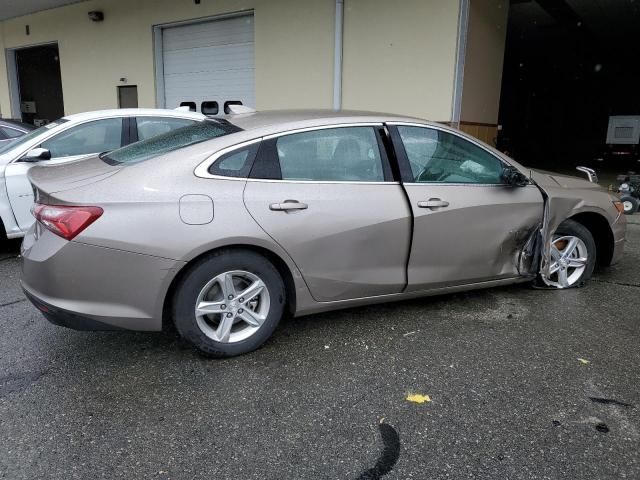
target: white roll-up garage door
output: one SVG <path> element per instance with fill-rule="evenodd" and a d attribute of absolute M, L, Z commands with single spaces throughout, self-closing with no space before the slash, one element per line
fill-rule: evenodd
<path fill-rule="evenodd" d="M 198 112 L 203 101 L 217 101 L 221 112 L 226 101 L 241 101 L 244 105 L 255 107 L 254 19 L 252 14 L 230 18 L 165 28 L 162 29 L 162 52 L 165 108 L 175 108 L 183 102 L 195 102 Z"/>

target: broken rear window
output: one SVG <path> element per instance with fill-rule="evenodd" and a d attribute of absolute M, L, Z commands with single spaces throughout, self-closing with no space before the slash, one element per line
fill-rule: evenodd
<path fill-rule="evenodd" d="M 129 164 L 142 162 L 170 152 L 216 138 L 241 131 L 242 129 L 224 120 L 206 120 L 197 124 L 177 129 L 170 132 L 135 143 L 113 151 L 101 154 L 100 158 L 107 163 L 113 165 Z"/>

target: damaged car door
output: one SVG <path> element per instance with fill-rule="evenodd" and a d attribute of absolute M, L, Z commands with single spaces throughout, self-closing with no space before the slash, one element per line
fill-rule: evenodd
<path fill-rule="evenodd" d="M 518 269 L 520 256 L 525 245 L 540 225 L 543 215 L 543 198 L 538 188 L 531 184 L 520 186 L 506 184 L 503 175 L 506 164 L 490 151 L 455 133 L 429 126 L 405 124 L 389 125 L 403 180 L 414 216 L 414 229 L 408 271 L 408 291 L 420 290 L 517 277 L 521 274 Z"/>
<path fill-rule="evenodd" d="M 285 249 L 297 265 L 314 298 L 322 302 L 398 293 L 406 286 L 406 266 L 411 235 L 411 216 L 401 184 L 393 180 L 389 163 L 381 143 L 380 132 L 382 125 L 357 124 L 315 128 L 283 133 L 264 139 L 244 192 L 245 205 L 258 224 Z"/>

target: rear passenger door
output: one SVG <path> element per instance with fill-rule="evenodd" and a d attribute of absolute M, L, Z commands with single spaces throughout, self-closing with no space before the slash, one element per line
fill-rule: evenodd
<path fill-rule="evenodd" d="M 252 216 L 268 234 L 288 252 L 301 272 L 314 298 L 319 301 L 332 301 L 402 292 L 406 284 L 406 263 L 409 251 L 411 228 L 411 215 L 401 185 L 393 179 L 380 136 L 382 124 L 348 125 L 294 131 L 264 139 L 247 182 L 244 195 L 245 204 Z"/>

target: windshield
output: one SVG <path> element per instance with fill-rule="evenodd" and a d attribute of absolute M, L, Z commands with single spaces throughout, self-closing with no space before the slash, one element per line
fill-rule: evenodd
<path fill-rule="evenodd" d="M 174 130 L 170 132 L 100 155 L 101 160 L 113 165 L 125 163 L 129 164 L 142 162 L 166 153 L 229 134 L 241 131 L 242 129 L 226 121 L 221 120 L 215 121 L 208 120 L 193 125 Z"/>
<path fill-rule="evenodd" d="M 69 121 L 69 120 L 62 118 L 34 130 L 26 134 L 7 144 L 0 147 L 0 155 L 27 143 L 31 140 L 37 137 L 51 129 L 57 126 Z"/>

